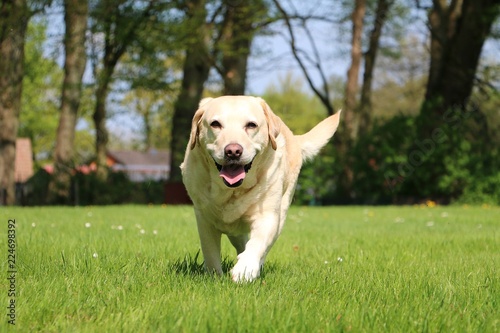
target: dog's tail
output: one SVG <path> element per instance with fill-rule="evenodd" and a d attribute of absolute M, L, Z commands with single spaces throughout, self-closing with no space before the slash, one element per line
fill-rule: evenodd
<path fill-rule="evenodd" d="M 312 158 L 318 154 L 318 153 L 326 144 L 334 134 L 339 124 L 341 111 L 338 111 L 337 113 L 325 119 L 308 132 L 302 135 L 297 135 L 296 137 L 297 141 L 300 145 L 302 154 L 302 158 L 304 161 Z"/>

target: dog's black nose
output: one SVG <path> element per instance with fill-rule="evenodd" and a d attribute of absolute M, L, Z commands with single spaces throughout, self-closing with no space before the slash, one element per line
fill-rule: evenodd
<path fill-rule="evenodd" d="M 241 145 L 232 143 L 234 144 L 229 144 L 224 148 L 225 157 L 229 159 L 239 159 L 241 156 L 243 152 L 243 148 Z"/>

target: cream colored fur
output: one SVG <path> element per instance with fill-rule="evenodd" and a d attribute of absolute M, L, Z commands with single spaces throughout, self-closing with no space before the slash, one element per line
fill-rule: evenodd
<path fill-rule="evenodd" d="M 206 270 L 222 275 L 220 252 L 222 234 L 226 234 L 238 253 L 238 260 L 231 272 L 233 281 L 252 281 L 258 277 L 267 254 L 282 230 L 293 195 L 300 170 L 304 160 L 314 157 L 333 135 L 339 124 L 340 112 L 325 119 L 306 134 L 295 136 L 282 121 L 261 98 L 248 96 L 222 96 L 224 97 L 203 99 L 193 119 L 190 139 L 181 168 L 185 185 L 193 202 Z M 238 187 L 228 187 L 220 176 L 217 165 L 222 166 L 229 163 L 224 148 L 230 144 L 237 144 L 243 148 L 237 163 L 251 167 Z"/>

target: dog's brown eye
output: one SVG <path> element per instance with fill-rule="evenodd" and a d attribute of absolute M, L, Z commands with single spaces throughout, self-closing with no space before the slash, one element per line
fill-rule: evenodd
<path fill-rule="evenodd" d="M 222 127 L 220 123 L 217 121 L 212 121 L 210 124 L 211 127 L 214 128 L 220 128 Z"/>
<path fill-rule="evenodd" d="M 247 122 L 246 128 L 249 129 L 253 129 L 257 128 L 257 124 L 254 122 L 249 122 L 248 124 Z"/>

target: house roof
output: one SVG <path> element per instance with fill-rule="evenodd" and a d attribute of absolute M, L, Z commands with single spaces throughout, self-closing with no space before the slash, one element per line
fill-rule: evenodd
<path fill-rule="evenodd" d="M 27 181 L 34 174 L 33 165 L 33 158 L 31 140 L 28 138 L 16 138 L 16 146 L 15 169 L 15 182 L 23 183 Z"/>
<path fill-rule="evenodd" d="M 147 152 L 131 151 L 123 151 L 113 150 L 108 152 L 108 156 L 112 158 L 117 163 L 125 165 L 132 165 L 155 166 L 170 166 L 170 155 L 169 151 L 152 149 Z"/>

